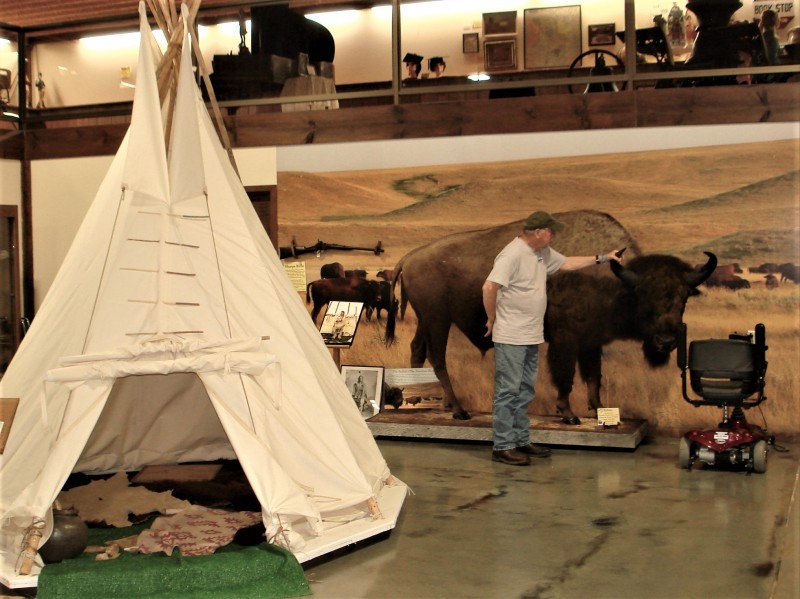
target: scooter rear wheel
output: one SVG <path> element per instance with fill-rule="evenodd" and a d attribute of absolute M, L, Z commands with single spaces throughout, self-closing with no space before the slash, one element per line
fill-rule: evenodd
<path fill-rule="evenodd" d="M 753 447 L 753 471 L 757 473 L 762 473 L 766 472 L 767 466 L 767 443 L 763 440 L 758 440 Z"/>

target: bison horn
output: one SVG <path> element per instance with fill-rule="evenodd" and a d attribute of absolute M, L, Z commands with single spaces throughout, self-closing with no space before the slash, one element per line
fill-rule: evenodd
<path fill-rule="evenodd" d="M 706 264 L 686 276 L 686 281 L 693 289 L 705 281 L 714 271 L 717 265 L 717 257 L 712 252 L 703 252 L 708 256 L 708 260 Z"/>
<path fill-rule="evenodd" d="M 612 272 L 628 286 L 635 286 L 639 279 L 638 275 L 632 271 L 624 267 L 618 262 L 614 261 L 610 261 L 610 265 Z"/>

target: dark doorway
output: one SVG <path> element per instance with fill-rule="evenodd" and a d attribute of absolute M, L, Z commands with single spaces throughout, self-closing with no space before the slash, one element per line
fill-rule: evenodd
<path fill-rule="evenodd" d="M 278 230 L 277 207 L 277 187 L 273 185 L 265 186 L 249 186 L 245 188 L 248 195 L 264 228 L 271 240 L 274 247 L 278 252 Z"/>
<path fill-rule="evenodd" d="M 19 295 L 20 286 L 19 275 L 18 234 L 18 210 L 17 206 L 0 205 L 0 374 L 4 373 L 21 340 L 21 329 Z"/>

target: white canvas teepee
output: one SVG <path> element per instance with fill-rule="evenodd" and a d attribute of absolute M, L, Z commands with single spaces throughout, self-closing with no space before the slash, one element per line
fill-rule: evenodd
<path fill-rule="evenodd" d="M 104 472 L 139 469 L 144 465 L 238 457 L 261 504 L 268 537 L 291 551 L 302 561 L 393 528 L 407 490 L 390 472 L 306 310 L 288 278 L 214 130 L 192 76 L 188 40 L 183 43 L 168 149 L 155 74 L 154 45 L 143 5 L 139 5 L 142 37 L 131 125 L 62 266 L 31 327 L 0 384 L 0 396 L 21 400 L 0 465 L 0 581 L 10 587 L 34 586 L 40 562 L 38 556 L 31 575 L 19 574 L 20 551 L 26 532 L 44 527 L 42 543 L 46 541 L 52 504 L 71 471 Z"/>

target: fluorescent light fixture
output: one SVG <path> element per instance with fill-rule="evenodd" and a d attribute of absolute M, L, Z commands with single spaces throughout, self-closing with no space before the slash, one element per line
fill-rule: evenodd
<path fill-rule="evenodd" d="M 474 82 L 485 81 L 489 80 L 491 78 L 487 73 L 479 72 L 477 73 L 472 73 L 467 76 L 468 79 Z"/>
<path fill-rule="evenodd" d="M 217 26 L 221 34 L 228 36 L 239 37 L 240 33 L 240 29 L 239 22 L 238 21 L 234 22 L 229 22 L 219 23 Z M 251 31 L 251 22 L 249 19 L 245 21 L 245 26 L 247 32 Z"/>
<path fill-rule="evenodd" d="M 453 13 L 473 12 L 478 13 L 483 13 L 487 7 L 485 0 L 460 0 L 457 2 L 447 2 L 435 1 L 408 3 L 402 4 L 400 9 L 403 17 L 420 18 L 428 19 L 434 17 L 452 16 Z M 508 10 L 497 7 L 496 10 Z M 496 9 L 493 5 L 491 8 Z"/>
<path fill-rule="evenodd" d="M 327 12 L 317 13 L 310 13 L 304 16 L 308 19 L 317 22 L 325 26 L 342 26 L 355 22 L 359 16 L 360 11 L 353 9 L 351 10 L 347 10 Z"/>
<path fill-rule="evenodd" d="M 140 38 L 140 34 L 136 32 L 120 34 L 104 35 L 85 37 L 80 39 L 80 43 L 89 49 L 99 51 L 105 51 L 117 49 L 132 48 L 138 47 Z"/>
<path fill-rule="evenodd" d="M 375 6 L 370 9 L 373 16 L 377 20 L 391 21 L 392 15 L 392 5 L 382 5 L 380 6 Z"/>
<path fill-rule="evenodd" d="M 13 118 L 19 118 L 19 114 L 8 111 L 5 111 L 2 113 L 4 117 L 5 116 Z"/>
<path fill-rule="evenodd" d="M 115 50 L 134 49 L 138 48 L 140 39 L 140 32 L 133 32 L 118 34 L 90 36 L 80 38 L 80 43 L 88 49 L 95 51 L 106 51 Z M 154 30 L 153 34 L 160 45 L 166 45 L 166 39 L 160 30 Z"/>

